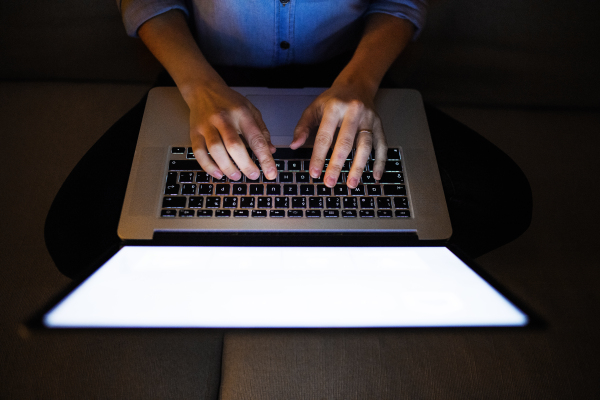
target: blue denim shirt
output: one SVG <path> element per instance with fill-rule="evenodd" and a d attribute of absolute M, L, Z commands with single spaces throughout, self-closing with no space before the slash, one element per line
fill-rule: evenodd
<path fill-rule="evenodd" d="M 418 36 L 424 24 L 428 0 L 230 0 L 117 0 L 127 32 L 130 36 L 137 36 L 137 31 L 144 22 L 153 17 L 172 9 L 180 9 L 191 21 L 192 30 L 205 57 L 214 65 L 230 65 L 252 67 L 271 67 L 290 64 L 309 64 L 324 61 L 355 47 L 360 37 L 364 17 L 372 13 L 384 13 L 409 20 L 415 27 L 414 39 Z"/>

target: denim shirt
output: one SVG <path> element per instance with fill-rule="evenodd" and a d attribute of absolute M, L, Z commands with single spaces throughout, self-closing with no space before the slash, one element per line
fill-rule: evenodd
<path fill-rule="evenodd" d="M 355 47 L 360 37 L 365 16 L 374 13 L 384 13 L 408 20 L 415 26 L 414 39 L 418 36 L 425 22 L 427 0 L 230 0 L 117 0 L 127 33 L 134 38 L 140 26 L 149 19 L 172 9 L 179 9 L 187 16 L 199 46 L 208 61 L 215 65 L 227 65 L 251 67 L 271 67 L 292 64 L 311 64 L 327 60 Z"/>

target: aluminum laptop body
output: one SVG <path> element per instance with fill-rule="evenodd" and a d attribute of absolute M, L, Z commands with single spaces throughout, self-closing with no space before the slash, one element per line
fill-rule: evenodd
<path fill-rule="evenodd" d="M 123 240 L 150 240 L 158 233 L 206 233 L 210 232 L 283 233 L 407 233 L 421 240 L 445 240 L 451 236 L 451 227 L 436 160 L 421 96 L 415 90 L 399 89 L 380 89 L 375 100 L 376 109 L 382 121 L 389 148 L 398 148 L 403 165 L 403 184 L 410 209 L 410 217 L 372 218 L 306 218 L 273 218 L 269 216 L 262 218 L 217 218 L 166 218 L 161 213 L 165 195 L 165 178 L 169 171 L 169 161 L 174 158 L 185 158 L 185 155 L 174 155 L 171 149 L 191 147 L 189 135 L 189 110 L 176 87 L 159 87 L 151 90 L 148 97 L 119 224 L 118 233 Z M 245 88 L 233 88 L 245 96 L 261 111 L 275 147 L 287 148 L 292 140 L 294 128 L 302 112 L 324 89 L 315 88 L 293 89 Z"/>

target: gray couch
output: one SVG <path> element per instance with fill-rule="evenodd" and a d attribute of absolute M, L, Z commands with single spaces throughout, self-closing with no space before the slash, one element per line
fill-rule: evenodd
<path fill-rule="evenodd" d="M 600 172 L 597 156 L 600 140 L 599 30 L 596 26 L 600 3 L 589 0 L 571 1 L 506 0 L 501 2 L 433 1 L 425 32 L 392 69 L 396 81 L 421 90 L 426 100 L 483 134 L 511 156 L 526 173 L 534 193 L 534 216 L 530 229 L 517 240 L 478 259 L 480 266 L 545 320 L 545 328 L 517 330 L 456 329 L 444 330 L 212 330 L 30 332 L 21 323 L 70 282 L 54 268 L 43 244 L 43 221 L 54 195 L 74 165 L 96 139 L 147 91 L 160 68 L 137 40 L 126 37 L 113 1 L 65 1 L 7 1 L 0 3 L 0 112 L 1 158 L 0 301 L 0 398 L 141 398 L 264 399 L 512 398 L 573 399 L 600 398 L 600 355 L 598 318 L 600 277 L 595 247 L 598 241 L 597 177 Z"/>

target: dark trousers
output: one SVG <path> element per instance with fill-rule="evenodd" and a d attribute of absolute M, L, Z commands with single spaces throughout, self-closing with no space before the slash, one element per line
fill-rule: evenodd
<path fill-rule="evenodd" d="M 528 228 L 531 220 L 532 202 L 530 186 L 522 171 L 506 154 L 477 133 L 430 105 L 426 105 L 426 111 L 453 229 L 450 241 L 471 257 L 475 258 L 515 239 Z M 146 100 L 145 96 L 139 103 L 112 126 L 85 155 L 69 175 L 53 202 L 46 220 L 45 237 L 47 248 L 58 269 L 67 276 L 76 277 L 106 251 L 120 242 L 116 232 Z M 219 72 L 230 86 L 306 87 L 329 87 L 347 59 L 342 57 L 319 66 L 294 66 L 265 70 L 229 67 L 218 68 Z M 158 78 L 156 86 L 174 85 L 169 76 L 165 73 Z M 394 86 L 384 80 L 382 87 Z"/>

